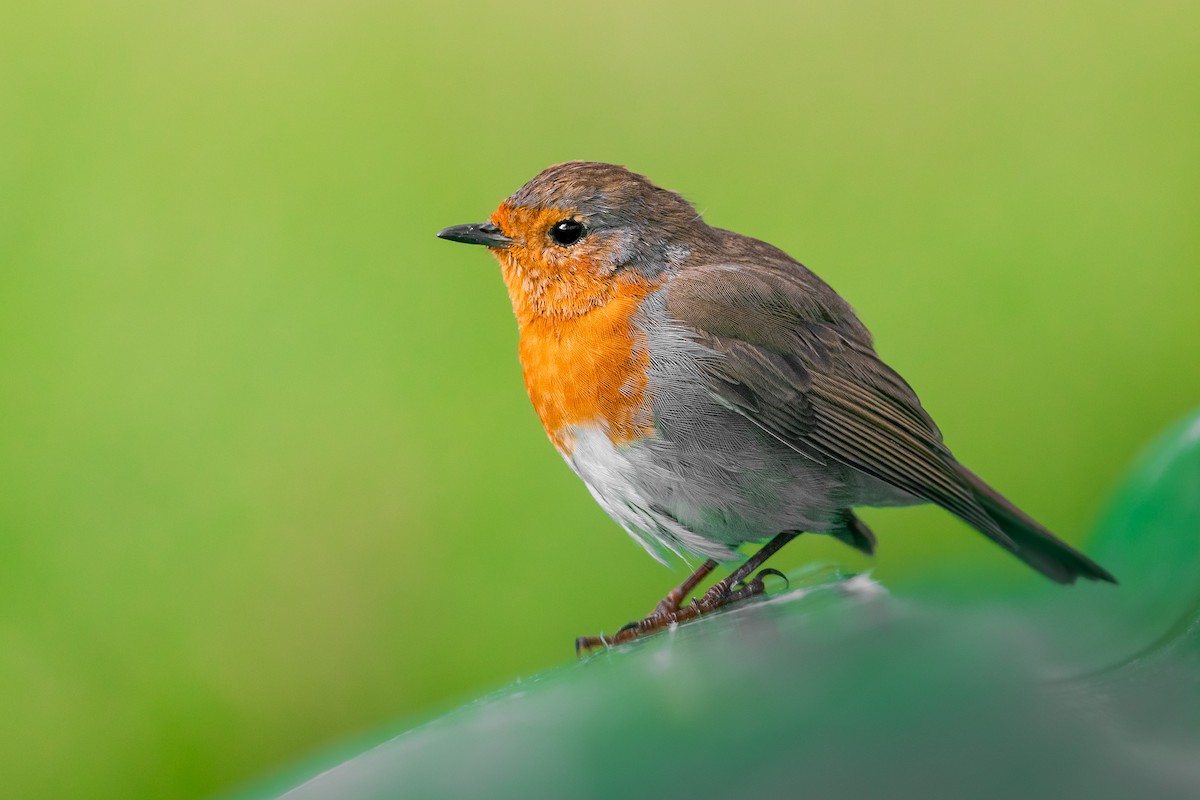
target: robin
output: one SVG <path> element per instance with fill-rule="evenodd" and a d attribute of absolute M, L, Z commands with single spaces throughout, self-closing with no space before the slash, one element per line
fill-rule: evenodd
<path fill-rule="evenodd" d="M 436 234 L 443 239 L 486 246 L 497 257 L 519 326 L 519 354 L 530 399 L 551 441 L 607 513 L 661 562 L 667 551 L 707 559 L 645 618 L 614 635 L 577 639 L 578 650 L 624 642 L 764 592 L 765 560 L 802 532 L 828 534 L 869 555 L 875 550 L 876 536 L 854 513 L 854 507 L 934 503 L 955 515 L 1044 576 L 1065 585 L 1080 577 L 1117 583 L 1109 572 L 1050 533 L 956 460 L 910 386 L 875 353 L 871 335 L 842 297 L 794 258 L 765 242 L 707 225 L 689 201 L 620 166 L 590 162 L 571 162 L 548 167 L 502 203 L 486 223 L 452 226 Z M 733 561 L 739 544 L 767 541 L 755 555 L 686 606 L 682 601 L 722 562 Z"/>

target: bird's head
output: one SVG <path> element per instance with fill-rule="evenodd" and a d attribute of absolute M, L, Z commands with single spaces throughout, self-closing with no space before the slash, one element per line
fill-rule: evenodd
<path fill-rule="evenodd" d="M 460 242 L 486 245 L 498 259 L 517 316 L 575 317 L 605 303 L 621 282 L 654 283 L 709 243 L 712 235 L 691 204 L 679 196 L 620 166 L 595 162 L 568 162 L 545 169 L 502 203 L 486 223 L 456 226 L 440 231 L 438 237 Z"/>

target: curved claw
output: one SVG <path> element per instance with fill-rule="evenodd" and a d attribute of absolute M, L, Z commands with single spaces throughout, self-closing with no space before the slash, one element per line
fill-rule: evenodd
<path fill-rule="evenodd" d="M 790 582 L 785 574 L 774 568 L 764 568 L 755 575 L 754 581 L 762 585 L 765 576 L 772 575 L 781 578 L 785 583 L 785 588 L 790 588 Z"/>
<path fill-rule="evenodd" d="M 728 579 L 713 584 L 698 600 L 693 598 L 692 605 L 699 609 L 697 610 L 714 608 L 723 604 L 730 597 L 734 590 L 733 585 L 729 583 Z"/>
<path fill-rule="evenodd" d="M 599 647 L 607 647 L 611 646 L 611 640 L 603 634 L 596 636 L 585 636 L 577 637 L 575 644 L 577 658 L 581 658 L 585 655 L 590 655 L 593 650 Z"/>

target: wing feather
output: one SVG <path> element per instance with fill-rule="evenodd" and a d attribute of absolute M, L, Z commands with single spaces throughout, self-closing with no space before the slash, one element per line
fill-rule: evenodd
<path fill-rule="evenodd" d="M 705 366 L 710 389 L 719 400 L 801 454 L 818 461 L 835 460 L 957 514 L 1009 549 L 1016 546 L 984 509 L 958 473 L 958 465 L 942 441 L 940 433 L 907 383 L 876 356 L 865 330 L 842 300 L 807 270 L 793 274 L 774 269 L 749 270 L 730 265 L 691 268 L 672 279 L 666 306 L 671 316 L 694 331 L 697 339 L 722 356 Z"/>

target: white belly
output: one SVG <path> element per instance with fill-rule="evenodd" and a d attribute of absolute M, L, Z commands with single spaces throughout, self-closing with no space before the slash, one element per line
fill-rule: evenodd
<path fill-rule="evenodd" d="M 667 552 L 672 552 L 686 561 L 689 553 L 724 561 L 737 558 L 733 547 L 685 527 L 677 518 L 697 516 L 677 507 L 680 498 L 687 494 L 679 490 L 680 478 L 655 465 L 649 452 L 635 444 L 615 446 L 599 426 L 576 426 L 571 429 L 574 449 L 565 459 L 604 510 L 655 558 L 665 564 Z"/>

